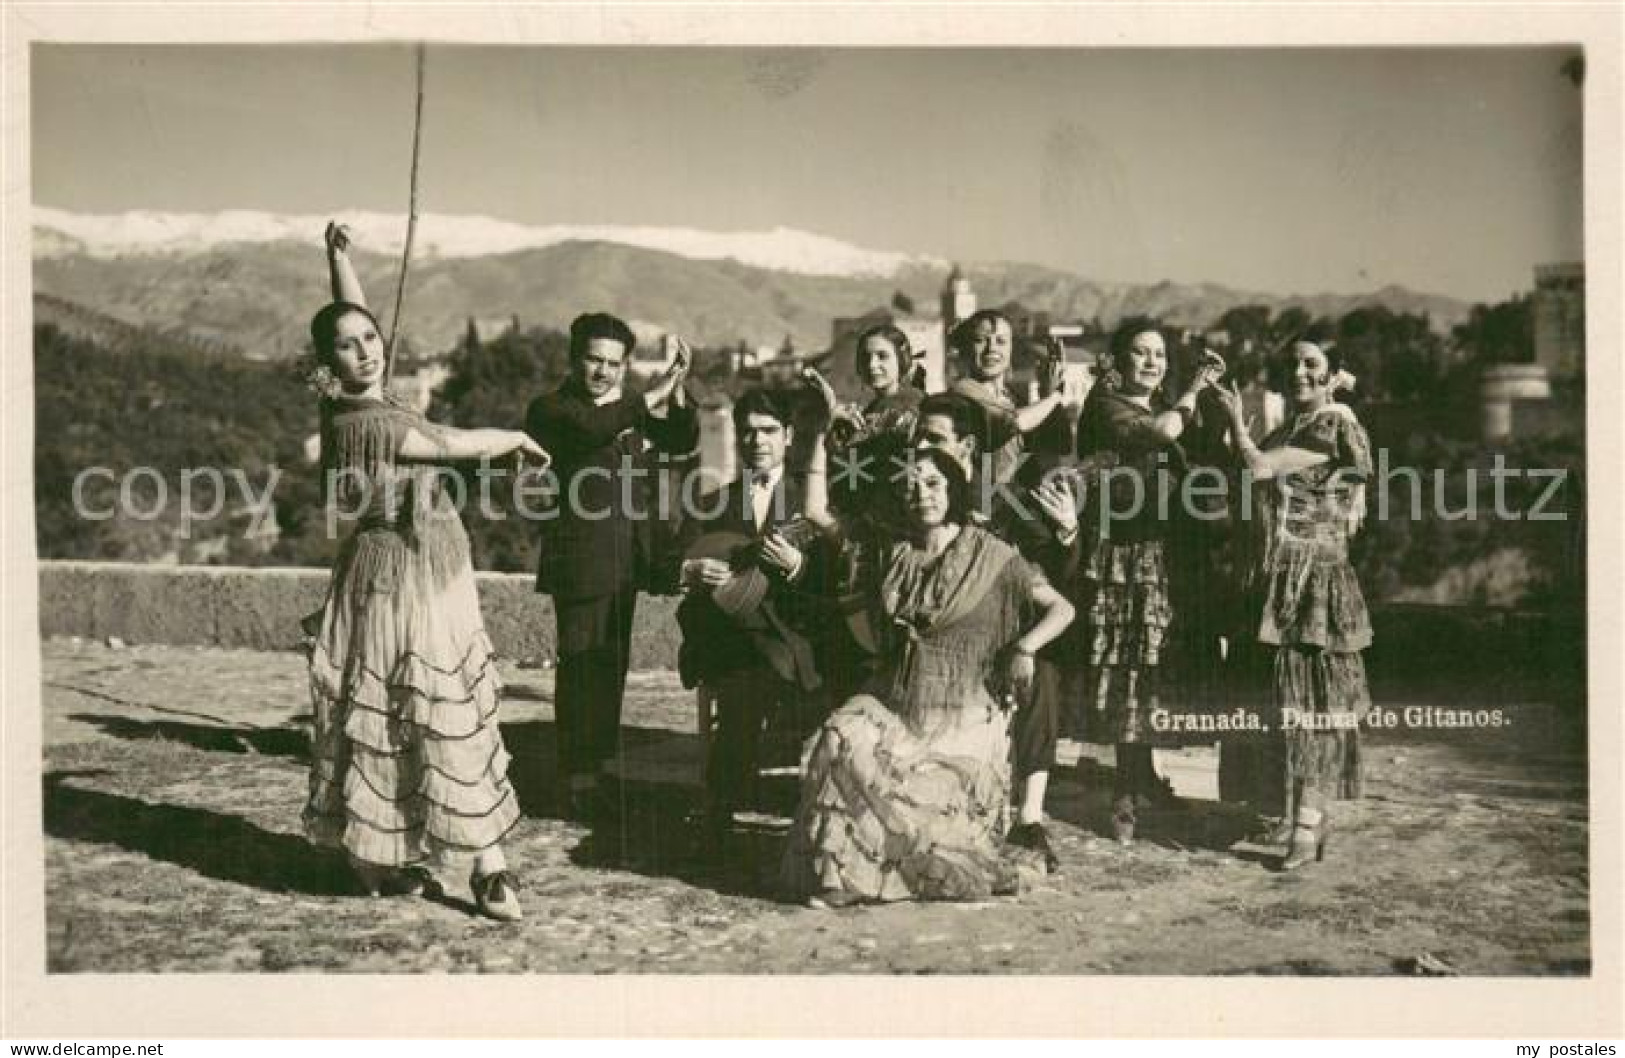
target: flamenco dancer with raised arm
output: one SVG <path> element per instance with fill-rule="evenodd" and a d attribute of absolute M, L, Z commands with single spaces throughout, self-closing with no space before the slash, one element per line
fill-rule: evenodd
<path fill-rule="evenodd" d="M 1299 342 L 1292 349 L 1292 391 L 1286 420 L 1256 445 L 1250 437 L 1241 392 L 1214 386 L 1230 419 L 1232 444 L 1254 486 L 1254 507 L 1243 529 L 1252 545 L 1246 584 L 1250 613 L 1257 616 L 1251 635 L 1265 652 L 1270 692 L 1262 703 L 1267 734 L 1247 745 L 1225 745 L 1226 764 L 1241 765 L 1240 789 L 1251 785 L 1253 804 L 1284 808 L 1283 824 L 1271 840 L 1287 847 L 1280 868 L 1292 871 L 1324 857 L 1331 825 L 1329 802 L 1360 797 L 1362 783 L 1359 729 L 1371 705 L 1362 652 L 1373 640 L 1368 612 L 1347 549 L 1364 516 L 1364 486 L 1373 469 L 1369 438 L 1351 408 L 1333 399 L 1336 389 L 1353 384 L 1335 355 L 1310 342 Z"/>
<path fill-rule="evenodd" d="M 1154 714 L 1173 703 L 1165 685 L 1170 627 L 1176 619 L 1170 580 L 1170 548 L 1185 460 L 1179 442 L 1196 416 L 1198 396 L 1222 370 L 1222 363 L 1207 362 L 1197 368 L 1185 389 L 1171 405 L 1161 392 L 1168 368 L 1166 342 L 1157 330 L 1128 328 L 1114 340 L 1112 377 L 1094 387 L 1080 417 L 1076 452 L 1104 468 L 1087 517 L 1092 538 L 1079 572 L 1080 604 L 1086 622 L 1087 719 L 1101 725 L 1101 734 L 1090 741 L 1114 743 L 1116 763 L 1112 824 L 1118 842 L 1133 843 L 1142 809 L 1175 802 L 1171 788 L 1154 771 L 1153 745 L 1165 736 L 1155 728 Z"/>
<path fill-rule="evenodd" d="M 963 374 L 949 389 L 975 402 L 982 411 L 982 429 L 978 439 L 980 464 L 974 477 L 980 487 L 1009 483 L 1018 470 L 1024 452 L 1034 450 L 1063 451 L 1071 437 L 1061 383 L 1065 360 L 1051 347 L 1040 362 L 1039 378 L 1042 394 L 1032 404 L 1020 404 L 1007 381 L 1014 362 L 1014 330 L 1009 318 L 997 310 L 983 309 L 971 315 L 954 327 L 948 338 L 951 349 L 957 354 Z"/>
<path fill-rule="evenodd" d="M 506 774 L 509 760 L 498 726 L 500 682 L 479 606 L 467 539 L 458 511 L 439 483 L 436 464 L 522 456 L 545 465 L 549 455 L 522 431 L 439 427 L 386 394 L 386 346 L 348 258 L 346 229 L 329 224 L 326 240 L 334 300 L 312 318 L 313 386 L 319 389 L 322 462 L 330 498 L 359 519 L 339 550 L 309 663 L 315 719 L 309 797 L 302 817 L 312 842 L 346 851 L 364 888 L 372 894 L 420 894 L 440 888 L 427 864 L 472 857 L 471 891 L 479 910 L 492 918 L 513 922 L 521 917 L 517 885 L 500 845 L 521 811 Z"/>

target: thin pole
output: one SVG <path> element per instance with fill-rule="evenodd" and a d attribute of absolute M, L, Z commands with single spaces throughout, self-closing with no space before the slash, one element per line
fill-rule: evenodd
<path fill-rule="evenodd" d="M 416 97 L 410 174 L 408 219 L 388 344 L 388 353 L 385 368 L 385 385 L 389 383 L 395 360 L 393 353 L 396 339 L 399 335 L 399 328 L 418 215 L 419 163 L 423 117 L 426 52 L 425 45 L 420 42 L 416 47 Z"/>

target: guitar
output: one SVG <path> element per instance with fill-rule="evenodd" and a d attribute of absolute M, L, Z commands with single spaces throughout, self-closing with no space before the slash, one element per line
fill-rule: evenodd
<path fill-rule="evenodd" d="M 698 537 L 685 552 L 685 559 L 711 559 L 725 562 L 734 575 L 708 592 L 713 605 L 749 636 L 759 653 L 782 678 L 812 692 L 822 685 L 809 640 L 783 620 L 769 597 L 773 582 L 761 562 L 762 538 L 735 531 L 715 531 Z M 802 552 L 819 538 L 821 529 L 802 515 L 775 526 L 772 531 Z"/>
<path fill-rule="evenodd" d="M 711 598 L 720 610 L 749 631 L 757 631 L 779 618 L 770 605 L 771 578 L 760 564 L 762 539 L 731 531 L 716 531 L 697 538 L 685 553 L 685 558 L 720 560 L 726 562 L 736 575 L 711 591 Z M 826 594 L 815 589 L 804 592 L 837 610 L 852 640 L 870 656 L 880 653 L 880 640 L 870 610 L 875 600 L 871 585 L 855 572 L 858 556 L 865 548 L 844 548 L 839 560 L 843 570 L 833 591 Z M 823 536 L 825 530 L 802 514 L 777 525 L 773 531 L 803 553 Z M 784 643 L 777 644 L 764 637 L 756 638 L 757 644 L 781 675 L 789 670 L 787 650 L 797 652 L 806 640 L 793 630 L 780 627 L 774 630 L 786 633 Z M 871 562 L 879 556 L 868 554 Z"/>
<path fill-rule="evenodd" d="M 765 574 L 760 568 L 761 551 L 765 538 L 730 530 L 720 530 L 702 534 L 686 549 L 683 559 L 710 559 L 724 561 L 736 574 L 752 569 Z M 804 551 L 821 537 L 823 531 L 804 515 L 798 515 L 773 527 L 770 532 L 779 536 L 794 547 Z"/>

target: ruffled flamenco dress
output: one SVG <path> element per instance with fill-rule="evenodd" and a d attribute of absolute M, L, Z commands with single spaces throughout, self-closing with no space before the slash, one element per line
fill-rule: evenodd
<path fill-rule="evenodd" d="M 357 525 L 340 549 L 308 666 L 314 710 L 313 758 L 303 824 L 314 844 L 342 849 L 361 864 L 398 867 L 474 853 L 499 843 L 520 817 L 517 799 L 506 776 L 509 760 L 497 723 L 501 684 L 479 606 L 466 535 L 458 514 L 428 466 L 402 466 L 396 457 L 402 440 L 413 429 L 432 437 L 436 427 L 409 409 L 379 400 L 337 403 L 323 418 L 323 451 L 330 487 L 347 510 L 361 510 Z"/>

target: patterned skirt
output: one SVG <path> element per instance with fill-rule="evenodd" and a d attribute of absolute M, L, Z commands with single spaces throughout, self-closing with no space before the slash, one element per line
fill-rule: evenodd
<path fill-rule="evenodd" d="M 999 847 L 1010 786 L 1007 717 L 990 702 L 967 702 L 963 723 L 924 739 L 875 697 L 860 694 L 832 714 L 814 740 L 803 781 L 801 801 L 785 854 L 784 879 L 790 896 L 800 898 L 835 888 L 875 901 L 924 900 L 978 900 L 1015 889 L 1015 864 L 1001 857 Z"/>
<path fill-rule="evenodd" d="M 1361 653 L 1334 653 L 1313 648 L 1281 647 L 1276 652 L 1274 667 L 1274 714 L 1268 719 L 1271 727 L 1284 733 L 1285 778 L 1289 784 L 1299 784 L 1327 798 L 1358 798 L 1363 790 L 1359 729 L 1371 705 Z"/>
<path fill-rule="evenodd" d="M 315 720 L 309 798 L 303 814 L 307 834 L 316 844 L 345 849 L 356 861 L 393 867 L 484 849 L 498 843 L 519 819 L 519 806 L 506 776 L 509 760 L 497 723 L 500 683 L 483 623 L 471 568 L 465 563 L 448 577 L 392 533 L 372 531 L 350 538 L 337 564 L 309 664 Z"/>
<path fill-rule="evenodd" d="M 1082 574 L 1089 595 L 1084 620 L 1087 699 L 1083 729 L 1090 740 L 1101 743 L 1139 743 L 1154 739 L 1150 715 L 1160 706 L 1163 652 L 1173 618 L 1164 545 L 1161 541 L 1122 543 L 1100 541 L 1086 561 Z"/>
<path fill-rule="evenodd" d="M 1254 701 L 1269 734 L 1226 742 L 1221 763 L 1221 798 L 1250 801 L 1269 811 L 1289 811 L 1299 790 L 1316 800 L 1351 799 L 1362 795 L 1360 729 L 1372 705 L 1361 651 L 1372 641 L 1368 612 L 1353 571 L 1340 550 L 1289 543 L 1276 551 L 1254 596 L 1259 602 L 1258 643 L 1250 645 L 1236 670 L 1239 698 Z"/>
<path fill-rule="evenodd" d="M 1362 760 L 1359 728 L 1370 706 L 1362 656 L 1358 653 L 1331 653 L 1314 647 L 1254 647 L 1259 657 L 1252 664 L 1238 665 L 1237 680 L 1254 685 L 1242 693 L 1255 702 L 1268 732 L 1224 739 L 1218 773 L 1221 800 L 1247 802 L 1266 814 L 1279 815 L 1291 812 L 1301 791 L 1315 801 L 1359 798 L 1362 793 Z M 1260 702 L 1259 687 L 1267 691 Z"/>

